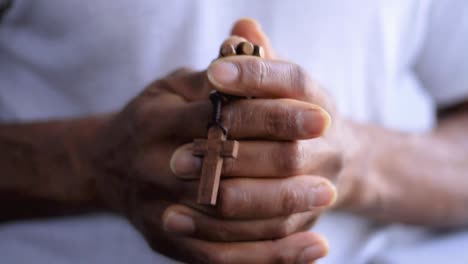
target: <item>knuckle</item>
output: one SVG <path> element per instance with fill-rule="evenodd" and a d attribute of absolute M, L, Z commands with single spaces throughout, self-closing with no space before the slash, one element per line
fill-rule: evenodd
<path fill-rule="evenodd" d="M 155 130 L 154 120 L 162 120 L 166 109 L 162 106 L 155 109 L 154 105 L 143 100 L 144 101 L 135 101 L 128 110 L 129 110 L 126 114 L 126 116 L 130 122 L 128 126 L 123 128 L 131 132 L 137 133 L 141 133 L 145 134 L 150 131 L 156 133 L 152 136 L 158 136 L 162 135 L 168 131 L 160 130 Z M 171 133 L 177 124 L 169 120 L 159 123 L 160 126 L 164 125 Z"/>
<path fill-rule="evenodd" d="M 254 58 L 250 58 L 247 62 L 242 70 L 242 80 L 245 82 L 250 82 L 249 88 L 256 90 L 260 90 L 268 76 L 270 76 L 271 70 L 271 66 L 265 61 L 260 59 Z"/>
<path fill-rule="evenodd" d="M 232 216 L 231 205 L 232 196 L 235 195 L 230 191 L 231 190 L 224 185 L 226 184 L 220 184 L 218 194 L 218 202 L 216 205 L 216 210 L 221 216 L 228 217 Z"/>
<path fill-rule="evenodd" d="M 244 120 L 244 114 L 243 110 L 239 107 L 237 107 L 234 102 L 234 104 L 228 104 L 222 111 L 222 120 L 226 127 L 229 127 L 230 131 L 230 132 L 234 131 L 238 132 L 243 126 Z"/>
<path fill-rule="evenodd" d="M 291 110 L 287 108 L 283 107 L 272 107 L 269 111 L 265 111 L 264 118 L 265 129 L 267 134 L 271 136 L 279 135 L 283 136 L 292 135 L 293 131 L 297 131 L 297 125 L 295 113 Z"/>
<path fill-rule="evenodd" d="M 297 222 L 295 217 L 293 216 L 289 216 L 280 224 L 276 232 L 277 237 L 282 238 L 287 236 L 294 232 L 295 227 Z"/>
<path fill-rule="evenodd" d="M 325 176 L 327 176 L 333 180 L 336 180 L 336 178 L 342 170 L 344 165 L 343 163 L 344 163 L 342 155 L 337 151 L 333 151 L 330 155 L 329 161 L 328 164 L 328 174 L 327 172 Z"/>
<path fill-rule="evenodd" d="M 134 121 L 135 126 L 138 128 L 144 128 L 150 126 L 154 123 L 154 118 L 159 119 L 164 116 L 165 109 L 161 106 L 155 108 L 156 102 L 161 100 L 161 97 L 157 98 L 158 99 L 154 98 L 162 93 L 162 89 L 170 89 L 169 86 L 170 86 L 167 80 L 159 80 L 156 84 L 152 84 L 147 88 L 136 98 L 130 102 L 127 106 L 125 110 L 126 117 Z"/>
<path fill-rule="evenodd" d="M 217 226 L 216 230 L 212 230 L 215 231 L 215 238 L 220 241 L 229 241 L 232 237 L 232 233 L 230 228 L 226 225 L 221 224 Z"/>
<path fill-rule="evenodd" d="M 314 166 L 318 166 L 314 171 L 322 176 L 331 180 L 336 180 L 343 168 L 344 164 L 343 156 L 340 151 L 335 148 L 331 146 L 327 143 L 322 141 L 323 145 L 321 153 L 315 153 L 313 159 L 316 161 L 320 161 Z"/>
<path fill-rule="evenodd" d="M 132 127 L 139 130 L 146 128 L 148 126 L 150 111 L 148 107 L 146 107 L 146 103 L 143 101 L 136 100 L 136 101 L 131 102 L 125 110 L 124 113 L 124 118 L 126 118 L 131 121 Z"/>
<path fill-rule="evenodd" d="M 305 158 L 304 148 L 300 142 L 296 141 L 297 142 L 293 142 L 282 144 L 281 145 L 278 151 L 273 155 L 277 156 L 272 158 L 277 161 L 274 163 L 277 165 L 277 169 L 281 172 L 290 175 L 295 175 L 301 173 L 305 164 Z"/>
<path fill-rule="evenodd" d="M 235 187 L 232 183 L 227 182 L 220 184 L 218 201 L 219 201 L 216 207 L 217 212 L 223 217 L 229 218 L 233 218 L 237 217 L 239 213 L 243 212 L 250 203 L 249 201 L 249 197 L 246 192 L 245 192 L 239 188 Z"/>
<path fill-rule="evenodd" d="M 150 99 L 155 97 L 165 92 L 172 91 L 172 87 L 171 83 L 168 78 L 163 78 L 165 79 L 160 79 L 152 83 L 145 89 L 143 91 L 139 96 L 146 99 Z"/>
<path fill-rule="evenodd" d="M 303 97 L 308 94 L 310 93 L 309 88 L 309 79 L 307 71 L 302 67 L 296 64 L 290 64 L 289 71 L 289 76 L 291 85 L 295 88 L 297 98 L 298 97 Z"/>
<path fill-rule="evenodd" d="M 181 67 L 177 69 L 168 74 L 168 78 L 175 77 L 183 76 L 194 72 L 194 69 L 190 67 Z"/>
<path fill-rule="evenodd" d="M 284 184 L 281 188 L 279 193 L 281 210 L 283 215 L 289 215 L 295 213 L 298 209 L 299 205 L 303 204 L 304 195 L 303 194 L 300 189 L 296 188 L 290 184 L 288 183 L 289 184 Z"/>

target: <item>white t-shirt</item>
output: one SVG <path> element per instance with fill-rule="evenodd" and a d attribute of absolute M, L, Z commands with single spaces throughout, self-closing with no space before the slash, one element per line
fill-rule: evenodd
<path fill-rule="evenodd" d="M 334 99 L 341 114 L 357 121 L 370 122 L 401 131 L 427 131 L 434 126 L 436 105 L 445 106 L 468 99 L 468 0 L 441 1 L 405 0 L 357 0 L 249 1 L 245 0 L 225 1 L 206 0 L 202 1 L 179 0 L 165 1 L 100 0 L 88 1 L 54 0 L 13 0 L 12 6 L 4 15 L 0 25 L 0 121 L 21 121 L 78 116 L 118 110 L 151 81 L 185 65 L 204 70 L 217 55 L 219 44 L 227 36 L 233 22 L 240 17 L 253 17 L 260 22 L 280 55 L 303 66 L 316 79 L 320 81 Z M 109 216 L 61 221 L 33 223 L 27 226 L 8 226 L 1 229 L 11 235 L 31 230 L 30 236 L 43 234 L 35 227 L 47 225 L 44 234 L 56 234 L 70 256 L 83 256 L 73 252 L 89 253 L 86 249 L 91 244 L 107 253 L 105 245 L 96 244 L 96 237 L 116 238 L 115 232 L 131 233 L 125 225 Z M 366 220 L 341 214 L 332 214 L 324 217 L 316 228 L 331 239 L 332 256 L 323 263 L 343 263 L 354 256 L 358 259 L 379 253 L 365 245 L 377 236 Z M 25 242 L 30 248 L 34 241 L 7 243 L 0 234 L 0 253 L 24 252 Z M 32 250 L 27 254 L 12 255 L 12 259 L 33 255 L 36 262 L 61 263 L 62 257 L 37 255 Z M 76 232 L 67 228 L 74 225 L 84 226 L 88 236 L 77 237 Z M 119 228 L 98 228 L 113 223 Z M 112 262 L 119 263 L 125 258 L 117 257 Z M 71 264 L 75 260 L 71 257 L 66 262 Z M 89 263 L 96 260 L 89 258 L 84 262 Z M 116 255 L 127 251 L 117 250 Z"/>

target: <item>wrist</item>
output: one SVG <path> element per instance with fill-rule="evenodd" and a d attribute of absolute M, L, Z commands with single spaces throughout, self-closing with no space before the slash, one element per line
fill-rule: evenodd
<path fill-rule="evenodd" d="M 108 209 L 105 203 L 98 185 L 100 174 L 103 173 L 96 158 L 98 151 L 99 142 L 101 137 L 102 131 L 110 119 L 109 115 L 96 116 L 88 117 L 76 120 L 69 130 L 68 137 L 65 141 L 70 153 L 71 173 L 74 184 L 70 191 L 76 202 L 82 203 L 98 209 Z"/>
<path fill-rule="evenodd" d="M 134 138 L 134 129 L 125 126 L 126 122 L 118 119 L 121 115 L 109 114 L 83 120 L 87 128 L 81 136 L 81 147 L 79 147 L 80 156 L 82 161 L 81 165 L 77 166 L 77 174 L 88 178 L 91 185 L 89 197 L 94 205 L 99 209 L 122 215 L 126 215 L 128 210 L 128 206 L 132 183 L 128 182 L 126 174 L 132 174 L 128 171 L 131 154 L 124 150 L 130 146 L 125 145 Z"/>

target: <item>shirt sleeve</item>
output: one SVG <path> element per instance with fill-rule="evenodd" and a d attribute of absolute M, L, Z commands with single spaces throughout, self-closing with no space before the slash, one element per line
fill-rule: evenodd
<path fill-rule="evenodd" d="M 416 73 L 423 84 L 439 107 L 446 107 L 468 100 L 468 0 L 459 0 L 445 1 L 433 0 L 428 13 L 428 18 L 425 39 L 423 42 L 416 64 Z"/>

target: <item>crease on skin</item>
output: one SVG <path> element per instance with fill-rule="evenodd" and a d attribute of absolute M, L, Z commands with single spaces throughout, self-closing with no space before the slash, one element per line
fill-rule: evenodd
<path fill-rule="evenodd" d="M 270 76 L 271 74 L 271 70 L 267 63 L 263 60 L 257 60 L 258 68 L 259 68 L 258 73 L 259 71 L 257 87 L 260 87 L 264 85 L 266 77 Z M 262 90 L 257 88 L 253 90 Z"/>
<path fill-rule="evenodd" d="M 301 111 L 296 117 L 296 123 L 299 131 L 301 135 L 308 135 L 307 131 L 305 127 L 306 127 L 306 121 L 307 121 L 305 116 L 306 116 L 308 111 L 317 111 L 314 109 L 308 109 L 310 110 Z"/>

